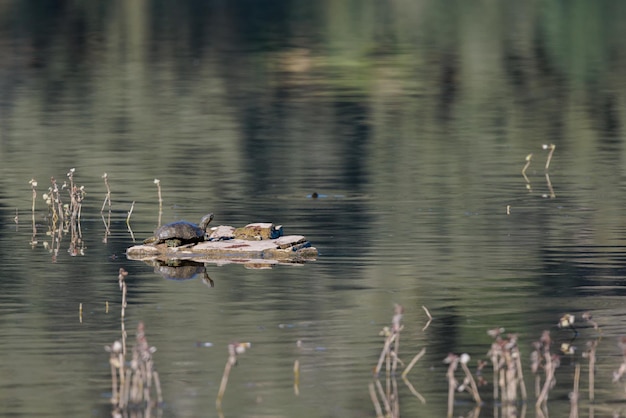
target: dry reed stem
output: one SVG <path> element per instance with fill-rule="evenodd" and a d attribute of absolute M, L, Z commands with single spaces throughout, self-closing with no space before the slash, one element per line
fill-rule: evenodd
<path fill-rule="evenodd" d="M 237 353 L 244 353 L 246 349 L 250 347 L 250 343 L 232 343 L 228 345 L 229 358 L 228 357 L 222 377 L 216 400 L 216 408 L 221 416 L 221 406 L 223 397 L 226 390 L 230 372 L 232 368 L 237 362 Z"/>
<path fill-rule="evenodd" d="M 518 379 L 520 383 L 520 388 L 522 400 L 525 401 L 527 400 L 527 390 L 525 384 L 523 373 L 523 369 L 521 361 L 521 355 L 518 348 L 517 350 L 516 348 L 516 356 L 515 356 L 517 375 L 518 373 Z"/>
<path fill-rule="evenodd" d="M 550 145 L 544 144 L 542 147 L 544 150 L 549 148 L 550 150 L 547 159 L 545 167 L 546 172 L 549 168 L 552 157 L 556 147 L 554 144 L 548 144 Z"/>
<path fill-rule="evenodd" d="M 422 331 L 424 331 L 428 328 L 431 323 L 433 319 L 427 307 L 423 306 L 422 307 L 422 308 L 425 312 L 427 316 L 429 319 L 425 326 L 422 329 Z"/>
<path fill-rule="evenodd" d="M 580 375 L 581 367 L 579 363 L 576 363 L 575 370 L 574 382 L 573 387 L 573 391 L 569 394 L 570 400 L 570 413 L 569 418 L 578 418 L 578 407 L 579 391 Z"/>
<path fill-rule="evenodd" d="M 403 375 L 402 378 L 404 382 L 412 393 L 415 396 L 423 403 L 421 404 L 426 404 L 426 399 L 418 392 L 407 378 Z"/>
<path fill-rule="evenodd" d="M 295 359 L 293 368 L 294 378 L 294 393 L 297 397 L 299 394 L 299 385 L 300 371 L 299 360 Z"/>
<path fill-rule="evenodd" d="M 388 397 L 386 396 L 383 388 L 382 385 L 378 379 L 375 382 L 376 387 L 378 391 L 378 393 L 383 402 L 383 404 L 385 408 L 386 416 L 390 416 L 391 412 L 391 406 L 390 406 Z"/>
<path fill-rule="evenodd" d="M 445 361 L 449 361 L 449 366 L 447 371 L 446 376 L 448 380 L 448 406 L 447 417 L 451 418 L 453 414 L 454 400 L 455 392 L 457 385 L 457 381 L 454 376 L 454 372 L 458 366 L 459 358 L 457 355 L 449 354 Z"/>
<path fill-rule="evenodd" d="M 402 374 L 402 378 L 406 378 L 407 375 L 418 361 L 422 358 L 426 351 L 426 348 L 422 348 L 422 350 L 414 356 L 414 357 L 405 369 Z"/>
<path fill-rule="evenodd" d="M 556 198 L 556 195 L 553 188 L 550 178 L 548 173 L 545 173 L 545 175 L 547 186 L 549 190 L 549 196 L 543 196 L 545 197 L 549 197 L 553 199 Z"/>
<path fill-rule="evenodd" d="M 159 209 L 158 222 L 157 226 L 159 227 L 161 226 L 162 210 L 162 205 L 163 203 L 161 189 L 160 184 L 160 180 L 155 178 L 154 181 L 157 187 L 158 199 L 159 205 Z"/>
<path fill-rule="evenodd" d="M 522 174 L 526 182 L 527 183 L 531 183 L 526 175 L 526 171 L 530 165 L 533 156 L 532 152 L 525 157 L 526 162 L 522 170 Z"/>
<path fill-rule="evenodd" d="M 476 403 L 479 405 L 482 403 L 478 390 L 476 383 L 471 372 L 467 366 L 466 362 L 462 361 L 460 361 L 462 369 L 463 369 L 470 384 L 470 392 L 472 395 Z"/>
<path fill-rule="evenodd" d="M 495 400 L 499 399 L 499 388 L 501 384 L 499 377 L 500 376 L 499 367 L 499 362 L 498 357 L 496 353 L 496 348 L 499 348 L 497 344 L 494 342 L 491 349 L 491 361 L 493 369 L 493 399 Z"/>
<path fill-rule="evenodd" d="M 101 208 L 101 213 L 103 212 L 106 205 L 108 202 L 109 210 L 110 213 L 111 209 L 111 192 L 110 187 L 108 181 L 108 174 L 104 173 L 102 177 L 104 181 L 107 192 Z"/>
<path fill-rule="evenodd" d="M 135 241 L 134 234 L 130 225 L 130 219 L 134 208 L 135 202 L 134 200 L 131 205 L 131 207 L 128 213 L 126 220 L 127 227 L 133 241 L 134 242 Z"/>
<path fill-rule="evenodd" d="M 555 370 L 556 368 L 556 364 L 553 360 L 549 350 L 544 353 L 545 361 L 545 371 L 546 375 L 543 387 L 539 396 L 536 401 L 536 405 L 539 406 L 544 403 L 548 401 L 548 393 L 553 384 Z"/>
<path fill-rule="evenodd" d="M 376 390 L 374 384 L 375 383 L 370 383 L 368 386 L 370 397 L 372 401 L 373 405 L 375 409 L 377 418 L 384 418 L 383 412 L 381 407 L 380 402 L 376 394 Z"/>
<path fill-rule="evenodd" d="M 594 402 L 595 392 L 595 371 L 596 353 L 595 355 L 597 345 L 597 341 L 592 341 L 587 343 L 588 345 L 588 351 L 585 353 L 589 360 L 588 381 L 589 379 L 589 400 Z"/>
<path fill-rule="evenodd" d="M 396 336 L 395 334 L 390 334 L 386 337 L 384 345 L 380 355 L 378 363 L 374 370 L 374 375 L 377 376 L 379 375 L 383 363 L 388 356 L 389 348 L 392 342 L 395 340 Z"/>

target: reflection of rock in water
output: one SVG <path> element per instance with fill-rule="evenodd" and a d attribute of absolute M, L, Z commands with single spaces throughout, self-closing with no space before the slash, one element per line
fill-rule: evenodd
<path fill-rule="evenodd" d="M 163 277 L 168 280 L 175 280 L 179 281 L 190 280 L 200 276 L 203 282 L 210 287 L 214 287 L 214 281 L 209 277 L 204 264 L 186 260 L 152 260 L 146 262 L 154 267 L 154 271 Z"/>

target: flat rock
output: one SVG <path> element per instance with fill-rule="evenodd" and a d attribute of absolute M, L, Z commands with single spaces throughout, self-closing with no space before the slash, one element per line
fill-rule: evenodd
<path fill-rule="evenodd" d="M 282 226 L 276 226 L 270 223 L 257 223 L 248 225 L 242 228 L 234 228 L 230 226 L 217 226 L 207 237 L 208 241 L 176 247 L 169 247 L 164 243 L 153 245 L 142 244 L 130 247 L 126 250 L 127 258 L 134 260 L 191 260 L 199 262 L 219 264 L 236 263 L 251 265 L 273 265 L 275 260 L 277 264 L 291 264 L 315 260 L 319 252 L 301 235 L 290 235 L 282 236 L 283 231 Z"/>

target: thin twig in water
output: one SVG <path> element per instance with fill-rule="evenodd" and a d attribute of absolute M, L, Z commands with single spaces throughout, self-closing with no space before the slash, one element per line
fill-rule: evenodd
<path fill-rule="evenodd" d="M 161 226 L 162 208 L 162 202 L 163 204 L 161 189 L 160 184 L 160 180 L 155 178 L 154 181 L 157 187 L 158 198 L 159 206 L 159 211 L 158 222 L 157 226 Z"/>
<path fill-rule="evenodd" d="M 549 168 L 552 157 L 556 147 L 554 144 L 545 144 L 541 147 L 545 150 L 548 149 L 550 149 L 547 159 L 545 167 L 546 172 Z"/>
<path fill-rule="evenodd" d="M 426 348 L 422 348 L 422 350 L 414 356 L 414 357 L 405 369 L 402 374 L 402 377 L 405 378 L 409 372 L 410 372 L 413 367 L 421 358 L 425 354 L 426 350 Z"/>
<path fill-rule="evenodd" d="M 403 375 L 402 378 L 404 382 L 412 393 L 415 396 L 423 403 L 421 404 L 426 404 L 426 400 L 413 386 L 407 378 Z"/>
<path fill-rule="evenodd" d="M 242 354 L 252 345 L 249 343 L 236 343 L 236 342 L 228 345 L 229 356 L 227 361 L 225 367 L 217 397 L 216 402 L 216 408 L 221 415 L 221 407 L 222 399 L 224 395 L 228 381 L 230 372 L 232 368 L 237 362 L 237 354 Z"/>
<path fill-rule="evenodd" d="M 374 384 L 375 383 L 370 383 L 368 386 L 371 399 L 375 409 L 377 418 L 382 418 L 384 417 L 380 403 L 376 394 L 376 390 Z"/>
<path fill-rule="evenodd" d="M 135 241 L 134 234 L 130 225 L 130 218 L 134 209 L 135 201 L 133 201 L 130 209 L 127 216 L 126 222 L 128 230 L 131 235 L 131 238 L 133 239 L 133 243 Z"/>
<path fill-rule="evenodd" d="M 297 397 L 299 394 L 299 381 L 300 373 L 299 360 L 295 359 L 293 368 L 294 376 L 294 393 Z"/>
<path fill-rule="evenodd" d="M 578 405 L 579 393 L 580 371 L 581 368 L 579 363 L 576 363 L 575 369 L 574 384 L 573 391 L 569 394 L 571 407 L 570 412 L 569 418 L 578 418 Z"/>
<path fill-rule="evenodd" d="M 429 319 L 425 326 L 422 329 L 422 331 L 424 331 L 428 328 L 431 323 L 433 319 L 427 307 L 423 306 L 422 307 L 422 308 L 425 312 L 427 316 Z"/>
<path fill-rule="evenodd" d="M 522 170 L 522 174 L 526 182 L 527 183 L 531 183 L 526 175 L 526 171 L 528 168 L 530 166 L 533 155 L 532 153 L 528 154 L 525 159 L 526 163 L 524 166 Z"/>
<path fill-rule="evenodd" d="M 108 174 L 104 173 L 102 177 L 104 181 L 107 192 L 101 209 L 101 214 L 104 210 L 104 206 L 108 203 L 109 209 L 110 212 L 111 208 L 111 192 L 110 187 L 108 181 Z"/>

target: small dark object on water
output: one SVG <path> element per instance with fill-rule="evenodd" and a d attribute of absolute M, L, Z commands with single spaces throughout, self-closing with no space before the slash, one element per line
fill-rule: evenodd
<path fill-rule="evenodd" d="M 318 194 L 317 192 L 313 192 L 311 196 L 311 198 L 316 199 L 317 199 L 319 195 Z"/>
<path fill-rule="evenodd" d="M 213 218 L 213 214 L 209 213 L 202 218 L 199 225 L 184 221 L 173 222 L 162 226 L 156 230 L 154 236 L 148 238 L 144 240 L 144 244 L 156 245 L 162 243 L 166 243 L 168 247 L 177 247 L 186 244 L 204 241 L 207 233 L 208 225 Z"/>

